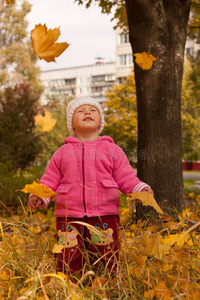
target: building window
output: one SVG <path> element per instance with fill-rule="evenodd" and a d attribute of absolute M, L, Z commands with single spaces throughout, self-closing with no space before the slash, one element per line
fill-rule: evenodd
<path fill-rule="evenodd" d="M 119 65 L 121 66 L 125 66 L 126 64 L 126 55 L 120 55 L 119 58 Z"/>
<path fill-rule="evenodd" d="M 100 75 L 96 76 L 92 76 L 92 82 L 100 82 L 105 81 L 105 75 Z"/>
<path fill-rule="evenodd" d="M 115 79 L 115 75 L 113 74 L 109 74 L 111 75 L 106 75 L 105 77 L 105 81 L 114 81 Z"/>
<path fill-rule="evenodd" d="M 122 66 L 129 66 L 133 64 L 133 55 L 131 54 L 128 54 L 124 55 L 119 55 L 119 65 Z"/>
<path fill-rule="evenodd" d="M 193 48 L 186 48 L 185 50 L 186 56 L 193 56 Z"/>
<path fill-rule="evenodd" d="M 120 35 L 120 44 L 125 44 L 129 43 L 129 35 L 127 33 L 123 33 L 121 34 Z"/>
<path fill-rule="evenodd" d="M 69 85 L 76 84 L 76 79 L 74 78 L 70 78 L 72 79 L 65 79 L 65 85 Z"/>
<path fill-rule="evenodd" d="M 128 56 L 128 65 L 132 65 L 133 63 L 133 55 L 131 54 L 126 55 Z"/>

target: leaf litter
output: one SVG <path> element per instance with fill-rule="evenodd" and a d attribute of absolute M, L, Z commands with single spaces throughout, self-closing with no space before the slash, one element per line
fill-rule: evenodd
<path fill-rule="evenodd" d="M 153 222 L 140 220 L 136 223 L 131 222 L 131 211 L 126 206 L 120 210 L 122 216 L 120 233 L 121 247 L 119 264 L 116 276 L 112 277 L 106 269 L 102 272 L 93 272 L 88 264 L 82 277 L 75 285 L 66 274 L 56 272 L 56 260 L 55 255 L 56 251 L 52 252 L 56 243 L 56 223 L 52 212 L 44 211 L 24 214 L 5 219 L 1 218 L 0 229 L 1 238 L 0 245 L 0 299 L 7 299 L 115 299 L 163 299 L 167 300 L 172 299 L 191 300 L 200 299 L 200 235 L 198 230 L 200 223 L 196 216 L 200 213 L 199 202 L 200 196 L 196 196 L 196 201 L 175 218 L 167 215 L 159 215 L 158 219 Z M 188 217 L 194 217 L 196 223 L 190 228 L 188 224 Z"/>

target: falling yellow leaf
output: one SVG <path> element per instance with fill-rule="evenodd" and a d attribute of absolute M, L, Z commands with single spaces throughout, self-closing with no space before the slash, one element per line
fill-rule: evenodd
<path fill-rule="evenodd" d="M 146 206 L 152 206 L 159 214 L 163 214 L 163 212 L 162 210 L 157 203 L 153 196 L 153 195 L 148 192 L 138 192 L 136 193 L 128 194 L 129 197 L 131 197 L 127 199 L 128 201 L 133 200 L 137 200 L 137 199 L 141 200 L 142 204 Z"/>
<path fill-rule="evenodd" d="M 49 111 L 45 110 L 45 116 L 43 116 L 40 114 L 39 114 L 34 117 L 35 121 L 36 126 L 37 125 L 40 125 L 41 126 L 40 131 L 41 131 L 45 132 L 43 131 L 50 132 L 52 130 L 56 123 L 56 119 L 54 119 L 53 120 L 52 115 Z"/>
<path fill-rule="evenodd" d="M 59 28 L 51 29 L 47 30 L 47 28 L 45 24 L 44 25 L 38 24 L 39 25 L 35 25 L 35 27 L 31 32 L 32 43 L 34 51 L 39 58 L 42 59 L 46 60 L 48 62 L 54 61 L 55 63 L 55 57 L 59 56 L 68 48 L 69 44 L 65 42 L 63 43 L 56 43 L 60 35 L 60 30 Z"/>
<path fill-rule="evenodd" d="M 62 253 L 62 248 L 63 250 L 64 246 L 60 244 L 54 244 L 52 251 L 52 253 L 55 253 L 53 254 L 58 253 Z"/>
<path fill-rule="evenodd" d="M 22 192 L 27 193 L 34 194 L 34 195 L 42 198 L 46 198 L 55 196 L 57 193 L 52 191 L 51 189 L 46 187 L 45 185 L 37 183 L 34 180 L 32 184 L 25 185 L 25 186 L 22 190 Z"/>
<path fill-rule="evenodd" d="M 135 62 L 144 70 L 148 70 L 152 67 L 153 61 L 156 61 L 156 58 L 152 55 L 145 52 L 141 53 L 138 53 L 132 54 L 136 57 Z"/>

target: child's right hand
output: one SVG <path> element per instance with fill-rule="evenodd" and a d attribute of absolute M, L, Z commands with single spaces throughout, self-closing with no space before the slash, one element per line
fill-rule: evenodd
<path fill-rule="evenodd" d="M 42 206 L 43 202 L 41 199 L 36 196 L 32 195 L 29 199 L 27 206 L 28 209 L 30 210 L 34 210 L 36 208 L 40 208 Z"/>

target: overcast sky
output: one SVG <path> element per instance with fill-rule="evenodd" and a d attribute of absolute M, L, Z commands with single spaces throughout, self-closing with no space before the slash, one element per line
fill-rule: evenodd
<path fill-rule="evenodd" d="M 103 57 L 105 62 L 115 61 L 115 55 L 116 33 L 113 29 L 115 23 L 110 21 L 112 16 L 110 15 L 101 14 L 99 6 L 93 6 L 87 9 L 82 5 L 80 6 L 72 0 L 29 0 L 29 3 L 32 4 L 32 11 L 28 14 L 29 26 L 29 30 L 34 29 L 35 25 L 41 23 L 42 25 L 46 24 L 47 28 L 52 29 L 56 27 L 60 27 L 61 35 L 58 42 L 66 42 L 70 44 L 68 48 L 60 57 L 56 58 L 56 63 L 52 62 L 48 63 L 44 60 L 40 60 L 39 64 L 42 70 L 46 70 L 60 68 L 78 66 L 90 64 L 95 64 L 95 57 Z"/>

